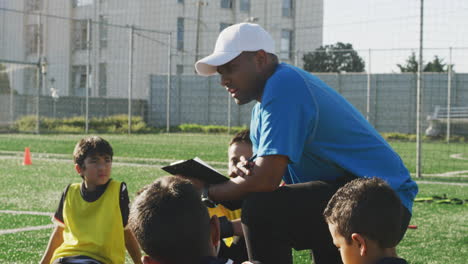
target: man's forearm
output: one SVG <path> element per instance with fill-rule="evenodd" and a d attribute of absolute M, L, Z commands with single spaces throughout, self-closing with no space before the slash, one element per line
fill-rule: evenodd
<path fill-rule="evenodd" d="M 237 177 L 230 180 L 220 184 L 210 185 L 209 189 L 208 194 L 211 199 L 215 201 L 222 201 L 239 200 L 244 198 L 249 192 L 248 183 L 246 183 L 244 178 L 240 177 Z"/>
<path fill-rule="evenodd" d="M 274 185 L 269 184 L 261 182 L 257 179 L 253 179 L 250 177 L 260 177 L 258 176 L 247 176 L 245 177 L 237 177 L 223 183 L 219 184 L 211 185 L 208 193 L 211 200 L 218 201 L 223 201 L 240 200 L 244 198 L 247 194 L 254 192 L 263 192 L 274 191 L 278 186 L 278 184 Z"/>
<path fill-rule="evenodd" d="M 220 201 L 239 200 L 244 198 L 248 194 L 254 192 L 266 192 L 273 191 L 278 188 L 279 184 L 288 164 L 288 159 L 286 156 L 276 155 L 260 157 L 255 161 L 255 163 L 252 168 L 244 169 L 243 177 L 239 176 L 223 183 L 210 186 L 208 194 L 210 198 L 215 201 Z"/>

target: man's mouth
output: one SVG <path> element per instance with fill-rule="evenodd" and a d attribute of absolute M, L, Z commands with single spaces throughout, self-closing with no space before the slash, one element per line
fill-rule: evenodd
<path fill-rule="evenodd" d="M 231 90 L 230 91 L 232 99 L 233 98 L 237 98 L 238 90 L 237 89 L 233 89 Z"/>

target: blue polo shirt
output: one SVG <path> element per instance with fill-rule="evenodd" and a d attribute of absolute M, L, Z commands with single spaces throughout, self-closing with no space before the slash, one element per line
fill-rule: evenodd
<path fill-rule="evenodd" d="M 411 178 L 400 157 L 367 121 L 362 114 L 338 93 L 316 77 L 298 68 L 287 64 L 281 63 L 265 85 L 261 103 L 257 103 L 252 110 L 251 127 L 251 139 L 253 143 L 253 150 L 257 156 L 282 155 L 289 157 L 288 169 L 283 177 L 284 181 L 289 184 L 321 180 L 332 180 L 345 175 L 348 171 L 359 177 L 378 177 L 383 179 L 396 191 L 405 207 L 411 212 L 413 200 L 418 191 L 417 185 Z"/>

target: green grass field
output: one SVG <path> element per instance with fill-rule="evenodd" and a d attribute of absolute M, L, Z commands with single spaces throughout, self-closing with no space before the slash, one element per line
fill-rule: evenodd
<path fill-rule="evenodd" d="M 0 210 L 47 212 L 51 213 L 55 210 L 62 191 L 68 183 L 81 181 L 79 177 L 74 171 L 71 156 L 74 145 L 81 135 L 16 135 L 2 134 L 0 138 Z M 227 145 L 230 135 L 178 134 L 129 135 L 103 135 L 114 147 L 115 156 L 112 174 L 113 178 L 127 182 L 131 200 L 139 188 L 165 174 L 158 166 L 167 164 L 169 160 L 177 160 L 198 156 L 212 164 L 223 173 L 226 169 Z M 405 238 L 399 247 L 399 254 L 409 260 L 411 264 L 426 263 L 440 264 L 445 263 L 465 264 L 468 257 L 468 206 L 462 205 L 415 203 L 412 224 L 418 225 L 418 229 L 408 230 Z M 0 263 L 37 263 L 45 249 L 51 230 L 46 229 L 3 234 L 2 230 L 45 225 L 50 225 L 50 217 L 42 215 L 16 214 L 0 212 Z M 468 158 L 467 143 L 460 144 L 428 143 L 423 146 L 423 165 L 424 173 L 429 174 L 468 170 L 468 160 L 452 159 L 449 155 L 461 153 Z M 420 192 L 418 197 L 446 194 L 450 197 L 468 199 L 468 177 L 456 176 L 441 178 L 436 176 L 422 178 L 430 183 L 420 184 Z M 402 157 L 409 169 L 414 172 L 414 159 L 415 144 L 411 142 L 391 142 L 392 146 Z M 33 165 L 21 166 L 24 147 L 31 147 Z M 294 253 L 296 263 L 310 263 L 309 253 L 304 251 Z M 441 181 L 455 182 L 459 185 L 440 184 Z"/>

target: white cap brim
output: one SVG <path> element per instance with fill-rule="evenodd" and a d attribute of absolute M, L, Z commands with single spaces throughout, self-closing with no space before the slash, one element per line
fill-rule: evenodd
<path fill-rule="evenodd" d="M 238 52 L 215 52 L 212 54 L 196 62 L 195 67 L 198 74 L 203 76 L 207 76 L 214 75 L 217 71 L 217 67 L 225 64 L 229 62 L 238 56 L 243 52 L 240 51 Z"/>

